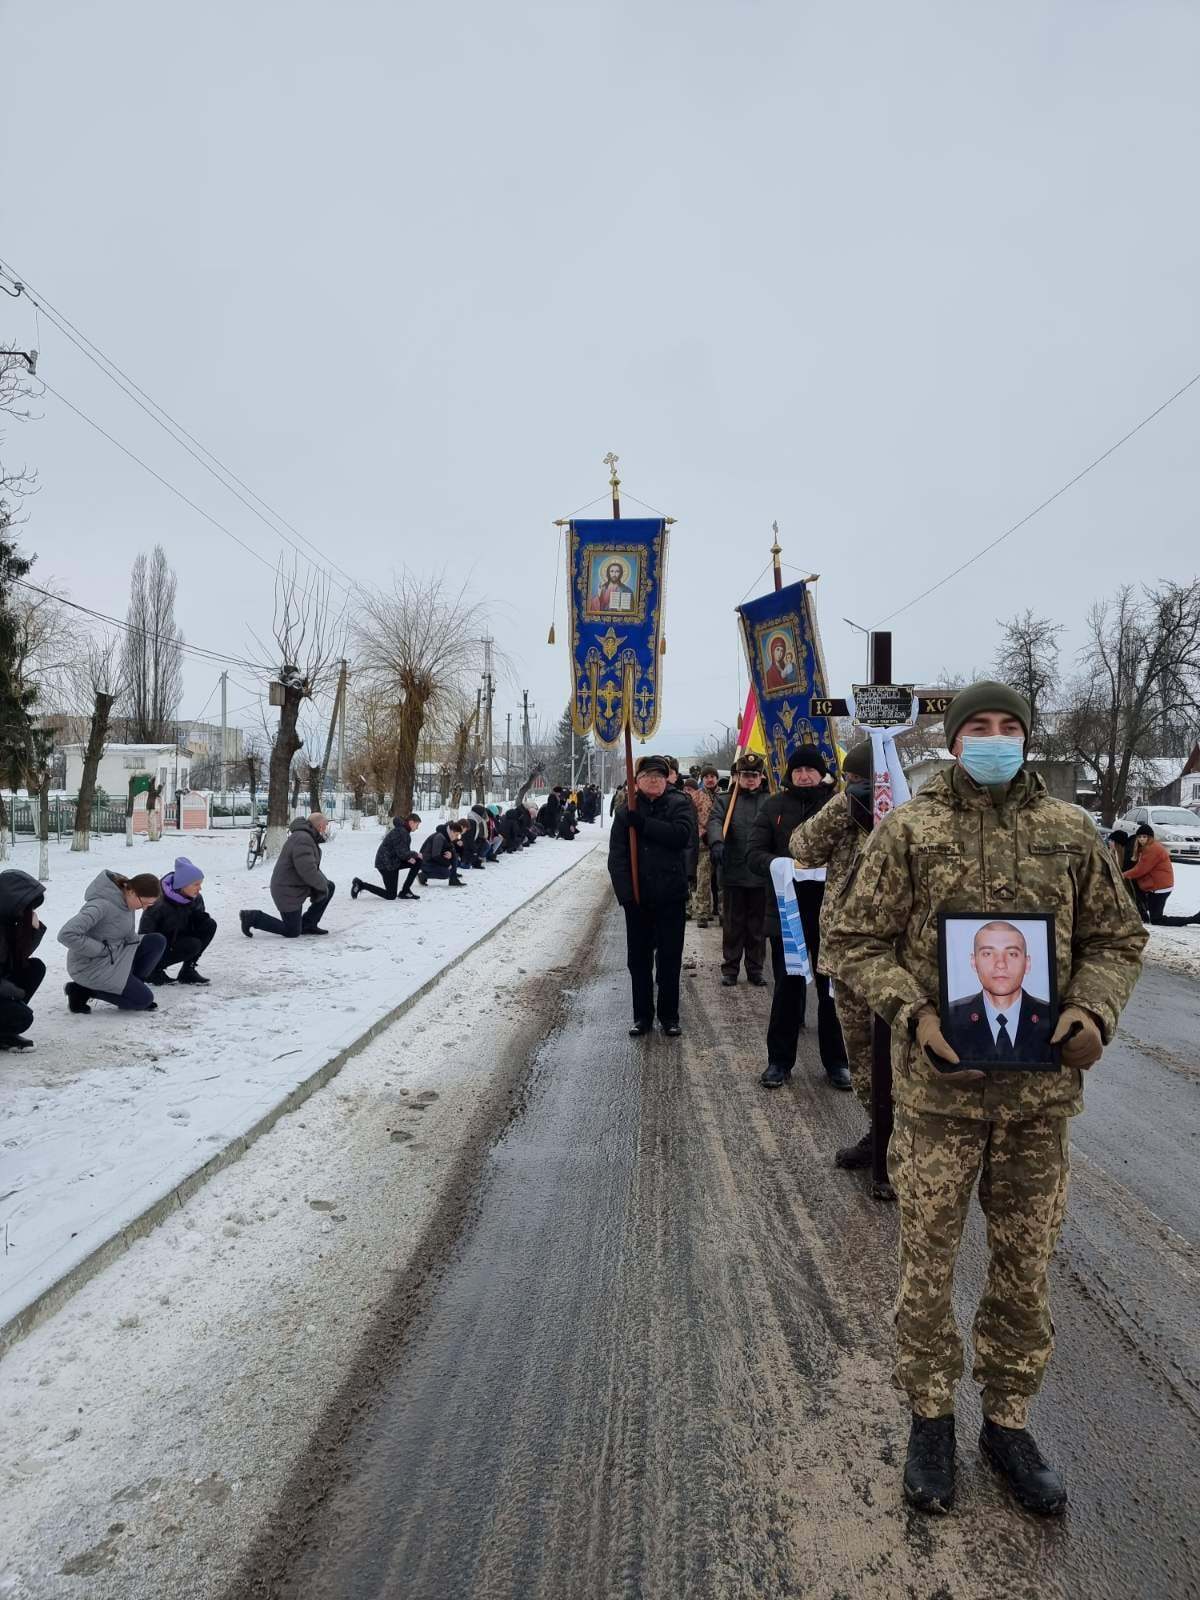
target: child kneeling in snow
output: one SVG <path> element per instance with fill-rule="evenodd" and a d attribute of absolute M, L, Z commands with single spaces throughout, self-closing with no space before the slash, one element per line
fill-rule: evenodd
<path fill-rule="evenodd" d="M 160 934 L 166 941 L 166 948 L 155 970 L 148 974 L 147 981 L 154 985 L 178 982 L 184 984 L 207 984 L 211 981 L 198 972 L 197 963 L 215 935 L 217 928 L 215 920 L 207 914 L 201 893 L 204 872 L 185 857 L 178 857 L 171 872 L 161 880 L 162 897 L 141 915 L 140 934 Z M 166 969 L 181 963 L 177 981 Z"/>

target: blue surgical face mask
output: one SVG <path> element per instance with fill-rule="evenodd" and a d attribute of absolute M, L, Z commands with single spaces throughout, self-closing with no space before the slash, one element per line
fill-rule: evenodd
<path fill-rule="evenodd" d="M 1008 785 L 1024 763 L 1024 741 L 1021 737 L 998 735 L 981 737 L 964 736 L 962 742 L 961 764 L 974 781 L 984 787 Z"/>

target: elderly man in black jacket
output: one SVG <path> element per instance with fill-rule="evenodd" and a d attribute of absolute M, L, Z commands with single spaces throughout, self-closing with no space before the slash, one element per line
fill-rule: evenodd
<path fill-rule="evenodd" d="M 630 1030 L 631 1038 L 649 1034 L 653 1028 L 657 979 L 657 1016 L 667 1037 L 679 1037 L 679 991 L 688 891 L 686 854 L 696 828 L 693 808 L 684 793 L 669 787 L 666 759 L 652 755 L 640 758 L 636 770 L 636 806 L 623 806 L 613 815 L 608 864 L 615 895 L 625 912 L 627 935 L 627 963 L 631 975 L 634 1024 Z M 636 834 L 638 895 L 635 899 L 630 844 L 630 833 Z"/>

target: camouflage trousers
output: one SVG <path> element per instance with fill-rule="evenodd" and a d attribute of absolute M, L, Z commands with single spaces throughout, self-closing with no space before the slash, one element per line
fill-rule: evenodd
<path fill-rule="evenodd" d="M 854 1092 L 869 1117 L 871 1105 L 871 1083 L 873 1016 L 868 1005 L 839 981 L 835 981 L 834 998 L 838 1018 L 842 1031 Z"/>
<path fill-rule="evenodd" d="M 697 922 L 710 922 L 716 918 L 713 902 L 713 887 L 712 866 L 708 849 L 702 846 L 699 851 L 697 872 L 689 903 L 689 912 L 692 919 Z"/>
<path fill-rule="evenodd" d="M 1025 1427 L 1029 1403 L 1038 1391 L 1055 1342 L 1048 1300 L 1048 1267 L 1063 1222 L 1068 1186 L 1068 1118 L 1051 1116 L 1004 1122 L 913 1112 L 897 1105 L 887 1167 L 900 1207 L 900 1285 L 896 1307 L 897 1353 L 894 1382 L 909 1398 L 914 1413 L 928 1417 L 947 1415 L 954 1410 L 955 1387 L 963 1369 L 963 1351 L 952 1303 L 953 1272 L 972 1191 L 978 1175 L 980 1206 L 986 1218 L 989 1255 L 985 1291 L 974 1320 L 974 1379 L 981 1386 L 984 1415 L 1007 1428 Z"/>

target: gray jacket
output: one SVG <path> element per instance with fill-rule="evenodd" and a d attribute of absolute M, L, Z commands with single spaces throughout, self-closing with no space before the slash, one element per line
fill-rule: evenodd
<path fill-rule="evenodd" d="M 298 817 L 291 822 L 288 836 L 281 850 L 273 870 L 270 887 L 271 896 L 281 915 L 302 909 L 307 900 L 321 898 L 328 894 L 330 886 L 321 869 L 321 837 L 306 817 Z"/>
<path fill-rule="evenodd" d="M 87 888 L 83 908 L 59 928 L 57 940 L 68 949 L 67 968 L 70 979 L 86 988 L 105 993 L 120 994 L 130 976 L 140 936 L 135 931 L 135 912 L 126 905 L 123 893 L 111 874 L 105 870 Z"/>
<path fill-rule="evenodd" d="M 754 792 L 734 788 L 717 796 L 712 808 L 706 832 L 706 841 L 709 846 L 724 840 L 724 857 L 721 867 L 721 883 L 732 887 L 765 888 L 769 880 L 751 867 L 749 859 L 753 826 L 759 811 L 771 798 L 765 786 Z M 725 819 L 736 792 L 736 801 L 728 832 L 724 832 Z"/>

